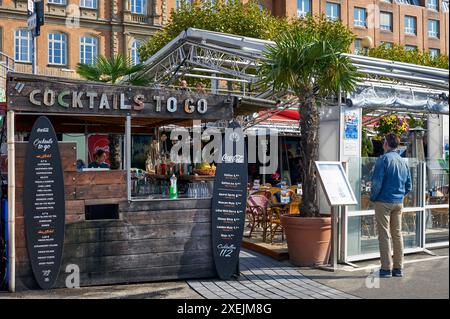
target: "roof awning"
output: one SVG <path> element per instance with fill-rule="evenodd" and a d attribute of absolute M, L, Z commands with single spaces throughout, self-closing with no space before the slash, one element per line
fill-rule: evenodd
<path fill-rule="evenodd" d="M 259 87 L 257 75 L 261 62 L 265 60 L 265 52 L 269 46 L 273 46 L 276 42 L 205 30 L 190 28 L 182 32 L 159 51 L 144 62 L 146 68 L 139 74 L 149 79 L 154 86 L 171 86 L 181 77 L 200 79 L 207 81 L 225 81 L 230 84 L 235 84 L 241 87 L 240 91 L 229 91 L 228 94 L 238 97 L 239 102 L 236 115 L 249 114 L 256 112 L 262 109 L 278 109 L 285 108 L 282 104 L 283 94 L 276 94 L 272 91 Z M 349 95 L 350 102 L 353 106 L 362 107 L 392 107 L 438 113 L 448 114 L 448 102 L 442 94 L 446 92 L 448 97 L 449 79 L 449 71 L 447 70 L 350 54 L 345 54 L 365 77 L 359 89 Z M 370 81 L 373 87 L 381 87 L 376 91 L 392 95 L 391 100 L 384 103 L 378 103 L 372 99 L 367 99 L 364 81 Z M 403 93 L 396 93 L 413 88 L 415 97 L 413 104 L 397 97 Z M 386 83 L 390 83 L 394 88 L 389 91 L 384 89 Z"/>

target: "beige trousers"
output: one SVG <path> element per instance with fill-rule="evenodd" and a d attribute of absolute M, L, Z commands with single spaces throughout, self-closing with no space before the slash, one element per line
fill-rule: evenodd
<path fill-rule="evenodd" d="M 404 251 L 402 231 L 402 216 L 403 204 L 394 204 L 379 202 L 375 202 L 375 219 L 376 217 L 378 235 L 381 261 L 381 268 L 384 270 L 399 269 L 403 268 Z M 393 257 L 392 259 L 391 239 L 393 246 Z"/>

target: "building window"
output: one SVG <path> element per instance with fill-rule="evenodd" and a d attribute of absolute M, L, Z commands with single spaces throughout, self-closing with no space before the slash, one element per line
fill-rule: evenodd
<path fill-rule="evenodd" d="M 15 61 L 19 62 L 23 62 L 30 63 L 32 60 L 32 39 L 31 32 L 26 29 L 20 29 L 15 31 Z"/>
<path fill-rule="evenodd" d="M 354 10 L 354 24 L 355 26 L 366 27 L 367 25 L 367 15 L 366 10 L 365 8 L 355 7 Z"/>
<path fill-rule="evenodd" d="M 136 14 L 146 15 L 147 13 L 147 1 L 145 0 L 130 0 L 131 4 L 131 13 Z"/>
<path fill-rule="evenodd" d="M 431 58 L 434 58 L 439 56 L 440 54 L 440 49 L 432 48 L 429 49 L 429 54 Z"/>
<path fill-rule="evenodd" d="M 405 33 L 411 35 L 416 35 L 417 33 L 417 18 L 413 16 L 405 16 Z"/>
<path fill-rule="evenodd" d="M 393 43 L 391 42 L 387 42 L 383 41 L 382 40 L 381 45 L 386 48 L 391 48 L 393 47 Z"/>
<path fill-rule="evenodd" d="M 67 65 L 67 36 L 62 33 L 49 33 L 48 38 L 48 63 L 56 65 Z"/>
<path fill-rule="evenodd" d="M 66 5 L 66 0 L 48 0 L 48 3 L 53 4 L 62 5 Z"/>
<path fill-rule="evenodd" d="M 176 0 L 176 9 L 179 9 L 181 6 L 183 2 L 183 0 Z M 191 5 L 192 5 L 192 0 L 184 0 L 184 4 Z M 225 2 L 228 3 L 228 0 Z M 212 4 L 214 4 L 213 1 Z"/>
<path fill-rule="evenodd" d="M 415 51 L 417 50 L 417 46 L 413 45 L 405 45 L 405 49 L 408 51 Z"/>
<path fill-rule="evenodd" d="M 449 12 L 449 1 L 447 0 L 443 0 L 442 3 L 442 12 Z"/>
<path fill-rule="evenodd" d="M 439 22 L 438 20 L 434 20 L 430 19 L 429 21 L 428 19 L 428 36 L 434 38 L 439 38 Z"/>
<path fill-rule="evenodd" d="M 80 63 L 87 64 L 93 64 L 97 58 L 98 54 L 98 42 L 97 38 L 90 36 L 82 36 L 80 40 Z"/>
<path fill-rule="evenodd" d="M 396 2 L 402 4 L 406 4 L 420 6 L 420 0 L 396 0 Z"/>
<path fill-rule="evenodd" d="M 354 44 L 355 49 L 354 52 L 355 54 L 359 54 L 363 52 L 362 41 L 362 39 L 355 39 Z"/>
<path fill-rule="evenodd" d="M 328 19 L 333 20 L 335 21 L 340 19 L 340 4 L 336 3 L 328 2 L 326 4 L 326 14 Z"/>
<path fill-rule="evenodd" d="M 141 63 L 138 50 L 141 45 L 142 45 L 142 41 L 136 40 L 134 40 L 131 49 L 131 56 L 132 64 L 135 65 Z"/>
<path fill-rule="evenodd" d="M 309 13 L 311 13 L 311 0 L 297 0 L 297 16 L 300 17 L 304 17 Z"/>
<path fill-rule="evenodd" d="M 93 9 L 97 9 L 97 0 L 80 0 L 80 7 L 83 8 Z"/>
<path fill-rule="evenodd" d="M 384 11 L 380 12 L 380 29 L 382 30 L 391 31 L 392 33 L 393 29 L 393 14 L 390 12 L 382 12 Z"/>
<path fill-rule="evenodd" d="M 427 0 L 427 7 L 428 9 L 438 11 L 438 9 L 439 5 L 438 0 Z"/>

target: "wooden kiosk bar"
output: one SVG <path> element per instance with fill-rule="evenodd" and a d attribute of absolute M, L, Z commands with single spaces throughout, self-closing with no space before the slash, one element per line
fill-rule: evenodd
<path fill-rule="evenodd" d="M 181 198 L 177 199 L 141 197 L 135 199 L 132 194 L 131 151 L 131 135 L 149 132 L 155 128 L 170 124 L 191 126 L 193 121 L 231 120 L 233 116 L 234 97 L 159 89 L 111 85 L 13 73 L 9 73 L 7 89 L 8 125 L 13 127 L 16 133 L 29 133 L 38 117 L 43 115 L 49 119 L 57 133 L 115 133 L 124 135 L 124 164 L 121 169 L 102 171 L 77 171 L 76 143 L 58 142 L 64 180 L 65 208 L 65 228 L 62 261 L 55 287 L 66 287 L 66 280 L 75 265 L 80 270 L 80 286 L 144 282 L 178 279 L 216 277 L 212 253 L 211 234 L 211 198 Z M 10 184 L 14 187 L 15 195 L 10 201 L 9 210 L 14 217 L 15 244 L 11 252 L 15 269 L 11 269 L 17 290 L 38 288 L 30 263 L 24 224 L 24 197 L 27 191 L 27 179 L 24 175 L 27 143 L 13 140 L 15 157 L 8 158 Z M 115 211 L 106 219 L 95 219 L 89 213 L 99 205 Z M 202 177 L 185 177 L 189 180 Z"/>

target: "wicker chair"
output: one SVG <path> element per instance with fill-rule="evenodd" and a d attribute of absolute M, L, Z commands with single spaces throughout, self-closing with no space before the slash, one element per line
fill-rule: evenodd
<path fill-rule="evenodd" d="M 261 194 L 253 194 L 248 197 L 247 202 L 246 214 L 250 229 L 249 237 L 251 237 L 253 232 L 256 227 L 263 227 L 263 240 L 265 241 L 266 238 L 267 224 L 266 222 L 268 214 L 268 210 L 270 203 L 270 199 L 263 193 Z"/>

